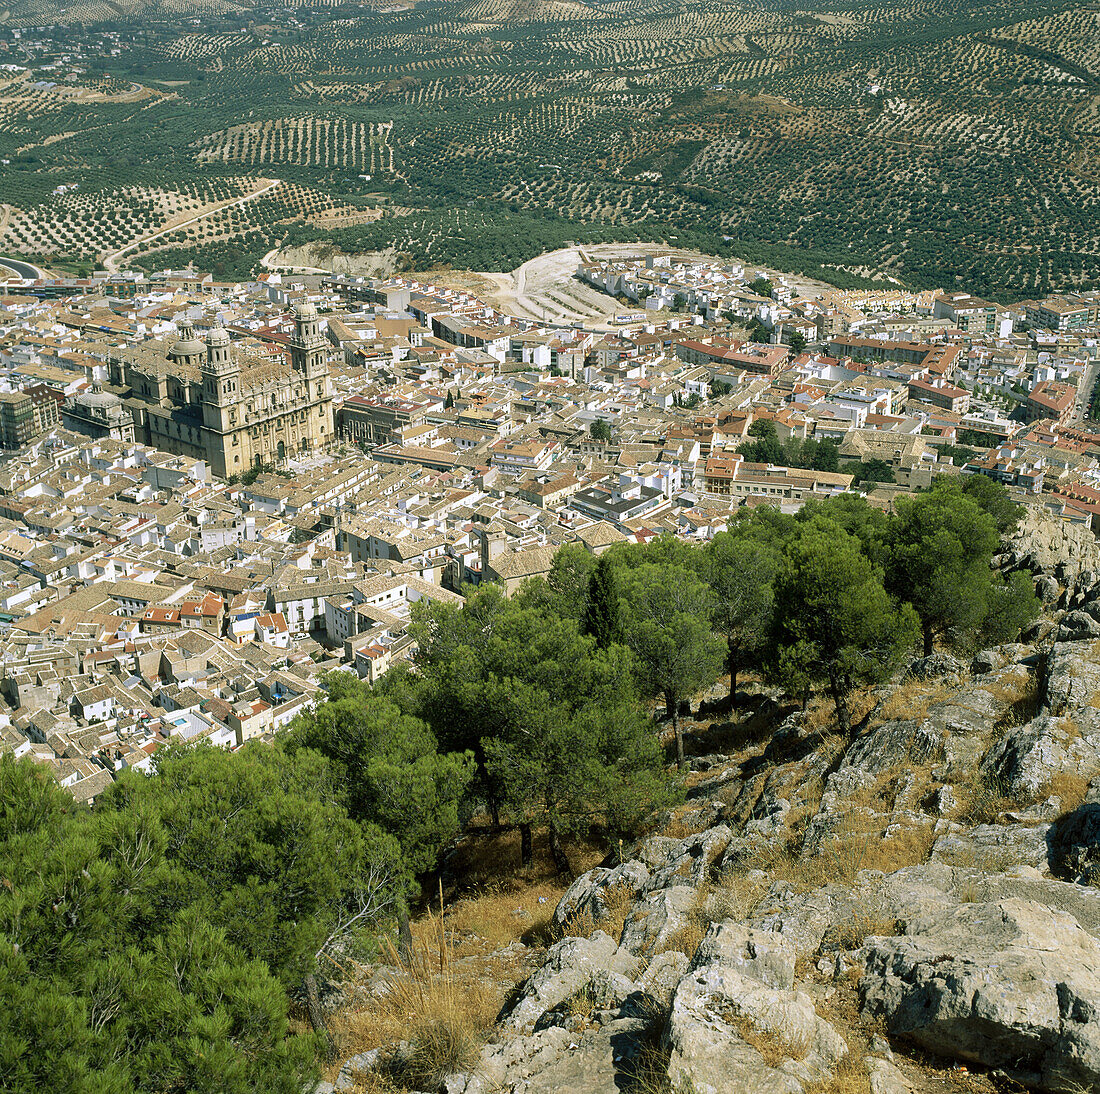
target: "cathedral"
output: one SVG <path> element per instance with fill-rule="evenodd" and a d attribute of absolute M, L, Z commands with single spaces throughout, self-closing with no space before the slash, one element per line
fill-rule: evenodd
<path fill-rule="evenodd" d="M 326 344 L 315 307 L 307 303 L 295 308 L 295 334 L 289 345 L 289 359 L 264 357 L 234 350 L 227 330 L 216 325 L 202 342 L 187 325 L 181 327 L 179 339 L 164 352 L 153 344 L 130 348 L 109 363 L 110 387 L 133 417 L 135 439 L 165 451 L 204 459 L 214 474 L 225 479 L 260 466 L 283 466 L 288 458 L 324 449 L 333 441 L 333 413 Z"/>

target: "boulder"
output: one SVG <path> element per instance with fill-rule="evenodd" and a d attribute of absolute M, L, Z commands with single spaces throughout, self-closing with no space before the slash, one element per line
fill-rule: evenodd
<path fill-rule="evenodd" d="M 731 920 L 711 924 L 691 962 L 690 969 L 696 969 L 713 964 L 721 964 L 770 987 L 788 989 L 793 986 L 796 954 L 790 942 L 778 934 L 762 931 Z"/>
<path fill-rule="evenodd" d="M 1094 716 L 1096 712 L 1090 702 L 1100 689 L 1100 663 L 1086 646 L 1073 642 L 1058 642 L 1052 647 L 1047 657 L 1043 698 L 1044 707 L 1053 713 Z M 1096 624 L 1099 635 L 1100 624 Z"/>
<path fill-rule="evenodd" d="M 1100 623 L 1090 614 L 1086 611 L 1078 609 L 1070 612 L 1062 619 L 1057 636 L 1059 642 L 1075 642 L 1100 636 Z"/>
<path fill-rule="evenodd" d="M 993 874 L 1020 865 L 1032 867 L 1042 872 L 1050 870 L 1048 839 L 1049 824 L 979 825 L 967 831 L 947 833 L 938 837 L 933 846 L 931 860 L 949 865 L 976 868 Z"/>
<path fill-rule="evenodd" d="M 585 988 L 599 974 L 610 972 L 627 973 L 630 969 L 630 958 L 619 951 L 616 941 L 602 931 L 597 931 L 589 938 L 566 938 L 551 947 L 543 964 L 520 988 L 515 996 L 502 1012 L 498 1020 L 506 1030 L 519 1031 L 534 1025 L 544 1013 Z"/>
<path fill-rule="evenodd" d="M 341 1067 L 333 1085 L 335 1091 L 350 1091 L 359 1086 L 363 1078 L 379 1071 L 392 1054 L 392 1050 L 387 1048 L 377 1048 L 348 1058 Z"/>
<path fill-rule="evenodd" d="M 644 842 L 637 856 L 652 873 L 646 887 L 649 891 L 662 889 L 675 885 L 688 885 L 696 889 L 706 882 L 733 835 L 731 829 L 725 825 L 720 825 L 677 841 L 655 837 Z"/>
<path fill-rule="evenodd" d="M 1018 799 L 1035 800 L 1055 776 L 1066 773 L 1091 775 L 1100 768 L 1100 750 L 1089 740 L 1080 736 L 1064 718 L 1041 715 L 1023 726 L 1010 730 L 989 752 L 983 762 L 983 768 L 995 777 L 1002 791 L 1009 796 Z"/>
<path fill-rule="evenodd" d="M 631 860 L 610 868 L 597 868 L 579 876 L 570 886 L 560 900 L 553 915 L 553 923 L 560 928 L 566 928 L 570 922 L 578 917 L 588 916 L 596 926 L 609 914 L 609 895 L 621 893 L 632 901 L 640 895 L 650 880 L 650 873 L 642 862 Z"/>
<path fill-rule="evenodd" d="M 1048 837 L 1050 847 L 1051 871 L 1063 879 L 1093 885 L 1100 881 L 1100 805 L 1095 802 L 1087 802 L 1050 825 Z"/>
<path fill-rule="evenodd" d="M 675 991 L 664 1038 L 669 1052 L 668 1074 L 673 1090 L 685 1088 L 704 1094 L 801 1094 L 807 1087 L 829 1077 L 848 1048 L 832 1026 L 816 1014 L 812 1000 L 805 993 L 772 988 L 718 963 L 690 970 Z"/>
<path fill-rule="evenodd" d="M 652 957 L 675 942 L 675 935 L 687 925 L 689 911 L 696 905 L 697 895 L 696 889 L 683 885 L 676 885 L 670 888 L 650 892 L 634 905 L 625 922 L 621 938 L 621 945 L 623 949 L 641 957 Z"/>
<path fill-rule="evenodd" d="M 645 1068 L 652 1038 L 651 1021 L 640 1018 L 620 1018 L 604 1023 L 595 1023 L 577 1034 L 555 1029 L 500 1046 L 492 1046 L 483 1053 L 481 1071 L 477 1078 L 477 1085 L 462 1087 L 458 1094 L 487 1094 L 504 1091 L 514 1094 L 618 1094 L 630 1088 Z M 551 1040 L 542 1040 L 552 1033 L 565 1035 Z"/>
<path fill-rule="evenodd" d="M 638 987 L 660 1007 L 667 1010 L 671 1003 L 676 987 L 688 968 L 689 958 L 681 952 L 672 950 L 661 953 L 654 957 L 644 972 L 638 979 Z"/>
<path fill-rule="evenodd" d="M 979 652 L 972 658 L 970 670 L 973 675 L 984 675 L 1001 669 L 1009 662 L 1009 658 L 999 649 L 988 649 Z"/>
<path fill-rule="evenodd" d="M 865 1064 L 868 1074 L 870 1094 L 912 1094 L 912 1087 L 895 1065 L 887 1060 L 876 1057 L 870 1056 L 865 1058 Z"/>
<path fill-rule="evenodd" d="M 1037 578 L 1035 584 L 1035 594 L 1044 605 L 1052 605 L 1058 600 L 1060 593 L 1060 587 L 1057 581 L 1053 576 L 1044 574 Z"/>
<path fill-rule="evenodd" d="M 966 676 L 966 667 L 963 662 L 949 654 L 938 652 L 929 656 L 918 658 L 911 663 L 906 671 L 904 679 L 913 680 L 943 679 L 949 682 L 961 682 Z"/>
<path fill-rule="evenodd" d="M 1012 899 L 961 905 L 909 923 L 906 937 L 869 937 L 860 953 L 864 972 L 859 983 L 861 1006 L 867 1016 L 885 1021 L 889 1031 L 941 1055 L 946 1054 L 1004 1071 L 1025 1086 L 1065 1093 L 1100 1088 L 1100 945 L 1071 916 L 1034 902 Z"/>

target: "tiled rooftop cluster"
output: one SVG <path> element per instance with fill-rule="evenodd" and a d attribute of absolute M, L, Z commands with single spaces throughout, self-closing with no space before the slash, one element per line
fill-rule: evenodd
<path fill-rule="evenodd" d="M 558 546 L 574 542 L 597 554 L 618 542 L 669 534 L 700 542 L 723 530 L 741 506 L 776 505 L 788 510 L 854 488 L 845 461 L 885 462 L 896 482 L 861 486 L 876 505 L 928 484 L 934 474 L 982 473 L 1046 504 L 1068 520 L 1091 523 L 1100 512 L 1100 436 L 1082 424 L 1100 366 L 1100 293 L 1000 306 L 959 293 L 909 293 L 893 287 L 801 297 L 780 277 L 763 297 L 757 270 L 653 257 L 582 265 L 576 275 L 630 302 L 607 325 L 542 324 L 501 313 L 470 293 L 402 278 L 287 281 L 275 274 L 229 285 L 186 271 L 75 282 L 9 283 L 0 302 L 0 692 L 0 748 L 46 760 L 79 800 L 91 800 L 124 766 L 146 767 L 166 741 L 207 737 L 230 748 L 276 731 L 319 691 L 321 671 L 338 667 L 372 680 L 415 650 L 408 626 L 418 600 L 459 600 L 464 585 L 494 579 L 513 592 L 526 578 L 548 572 Z M 312 304 L 321 316 L 334 398 L 336 436 L 329 451 L 224 482 L 197 455 L 153 447 L 139 428 L 125 437 L 74 432 L 65 408 L 104 391 L 124 410 L 145 397 L 118 384 L 118 360 L 147 361 L 154 376 L 183 329 L 198 341 L 220 324 L 251 369 L 284 369 L 300 304 Z M 840 471 L 818 471 L 750 461 L 738 449 L 768 422 L 779 441 L 828 438 L 839 445 Z M 198 382 L 183 369 L 164 377 L 168 386 Z"/>

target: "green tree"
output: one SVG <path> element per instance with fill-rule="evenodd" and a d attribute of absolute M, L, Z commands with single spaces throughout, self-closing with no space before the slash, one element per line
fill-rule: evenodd
<path fill-rule="evenodd" d="M 1012 501 L 1006 488 L 1001 484 L 982 474 L 962 475 L 962 490 L 993 518 L 998 532 L 1003 538 L 1014 532 L 1024 512 L 1024 507 Z"/>
<path fill-rule="evenodd" d="M 263 961 L 251 958 L 196 906 L 175 904 L 185 866 L 176 856 L 177 847 L 155 809 L 79 811 L 43 767 L 0 755 L 0 984 L 5 1006 L 0 1009 L 0 1087 L 15 1094 L 52 1090 L 108 1094 L 173 1090 L 231 1094 L 296 1093 L 315 1068 L 317 1039 L 289 1033 L 287 994 Z"/>
<path fill-rule="evenodd" d="M 774 423 L 769 420 L 757 420 L 750 427 L 750 434 L 757 440 L 742 443 L 737 451 L 748 461 L 780 465 L 785 465 L 787 460 L 787 452 L 783 444 L 779 441 Z"/>
<path fill-rule="evenodd" d="M 402 712 L 394 702 L 372 695 L 367 685 L 346 673 L 329 674 L 330 698 L 294 720 L 282 745 L 293 754 L 302 748 L 315 750 L 329 759 L 332 778 L 350 817 L 361 824 L 374 825 L 398 840 L 408 868 L 418 874 L 437 866 L 439 854 L 459 830 L 459 805 L 473 776 L 473 753 L 439 753 L 435 737 L 425 722 Z"/>
<path fill-rule="evenodd" d="M 791 350 L 795 355 L 800 354 L 805 350 L 807 343 L 805 336 L 799 331 L 793 330 L 790 334 L 788 340 Z"/>
<path fill-rule="evenodd" d="M 568 617 L 578 621 L 583 618 L 589 605 L 591 579 L 598 560 L 582 543 L 565 544 L 555 553 L 550 571 L 544 580 L 532 580 L 526 583 L 516 598 L 518 603 L 529 603 L 533 607 L 546 609 L 557 615 Z"/>
<path fill-rule="evenodd" d="M 836 473 L 839 469 L 839 444 L 829 439 L 822 439 L 817 446 L 810 465 L 813 470 L 830 473 Z"/>
<path fill-rule="evenodd" d="M 854 685 L 883 680 L 919 637 L 919 624 L 910 606 L 896 604 L 884 589 L 882 573 L 862 552 L 858 540 L 824 515 L 816 515 L 802 525 L 797 535 L 786 545 L 776 578 L 774 611 L 770 640 L 772 673 L 789 686 L 799 689 L 823 682 L 834 703 L 841 733 L 851 733 L 848 697 Z"/>
<path fill-rule="evenodd" d="M 318 961 L 330 950 L 369 943 L 380 921 L 392 920 L 412 881 L 398 842 L 374 825 L 357 825 L 334 797 L 331 769 L 320 753 L 305 749 L 291 753 L 256 742 L 233 754 L 208 745 L 166 748 L 156 755 L 154 778 L 127 772 L 101 795 L 96 810 L 155 817 L 167 840 L 166 858 L 172 867 L 158 894 L 159 914 L 177 915 L 188 909 L 225 931 L 226 938 L 250 959 L 261 960 L 289 990 L 302 987 L 314 1002 L 314 976 Z"/>
<path fill-rule="evenodd" d="M 936 638 L 964 641 L 978 633 L 989 610 L 993 584 L 990 561 L 999 541 L 995 520 L 954 482 L 940 479 L 928 493 L 896 499 L 897 518 L 890 529 L 887 580 L 891 592 L 912 604 L 921 621 L 925 656 L 931 654 Z"/>
<path fill-rule="evenodd" d="M 703 550 L 707 561 L 705 573 L 714 597 L 713 625 L 715 631 L 726 638 L 728 668 L 730 673 L 730 705 L 735 708 L 737 676 L 746 659 L 762 646 L 769 626 L 774 600 L 773 586 L 779 555 L 773 546 L 747 534 L 731 532 L 718 533 Z"/>
<path fill-rule="evenodd" d="M 611 443 L 613 438 L 611 426 L 605 419 L 596 419 L 591 423 L 590 430 L 590 435 L 593 440 L 600 443 Z"/>
<path fill-rule="evenodd" d="M 677 762 L 681 769 L 685 764 L 684 744 L 680 715 L 681 704 L 717 678 L 721 664 L 720 646 L 710 626 L 714 599 L 707 585 L 692 571 L 676 565 L 647 563 L 623 574 L 623 630 L 625 643 L 638 658 L 643 684 L 650 693 L 662 696 L 675 733 Z"/>
<path fill-rule="evenodd" d="M 582 624 L 584 632 L 594 638 L 598 647 L 605 648 L 622 640 L 622 627 L 620 605 L 612 563 L 606 554 L 598 559 L 590 575 L 587 588 L 586 605 Z"/>
<path fill-rule="evenodd" d="M 462 609 L 436 603 L 415 610 L 413 629 L 421 645 L 418 660 L 422 678 L 422 709 L 439 734 L 474 750 L 478 763 L 478 786 L 498 818 L 503 813 L 521 828 L 523 859 L 529 861 L 533 825 L 546 824 L 554 858 L 563 870 L 568 867 L 561 838 L 598 820 L 611 825 L 655 807 L 667 789 L 658 752 L 638 704 L 631 658 L 621 645 L 599 649 L 594 639 L 580 632 L 578 622 L 531 598 L 506 599 L 496 587 L 473 590 Z"/>
<path fill-rule="evenodd" d="M 839 466 L 839 472 L 853 476 L 853 485 L 859 485 L 865 482 L 890 483 L 895 482 L 895 474 L 890 465 L 881 459 L 874 458 L 866 461 L 848 461 Z"/>

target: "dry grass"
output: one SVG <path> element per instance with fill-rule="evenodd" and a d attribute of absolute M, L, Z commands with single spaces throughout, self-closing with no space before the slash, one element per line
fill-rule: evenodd
<path fill-rule="evenodd" d="M 965 824 L 976 825 L 996 823 L 999 816 L 1017 804 L 1008 794 L 1004 784 L 998 777 L 976 769 L 967 781 L 956 784 L 954 788 L 959 802 L 955 812 L 955 819 Z"/>
<path fill-rule="evenodd" d="M 678 951 L 691 959 L 697 950 L 713 919 L 708 910 L 708 901 L 711 885 L 703 885 L 697 891 L 692 906 L 687 910 L 684 925 L 672 933 L 658 952 Z"/>
<path fill-rule="evenodd" d="M 789 848 L 775 846 L 762 850 L 758 857 L 741 865 L 744 872 L 730 876 L 741 881 L 723 881 L 727 885 L 748 885 L 745 875 L 754 870 L 762 870 L 770 881 L 785 881 L 801 891 L 806 891 L 834 883 L 851 884 L 861 870 L 874 870 L 886 873 L 927 861 L 934 842 L 932 825 L 896 826 L 889 836 L 884 834 L 882 818 L 855 809 L 845 819 L 838 833 L 823 844 L 818 854 L 812 857 L 801 857 Z"/>
<path fill-rule="evenodd" d="M 750 918 L 759 906 L 770 885 L 770 879 L 737 874 L 726 871 L 722 876 L 710 896 L 709 905 L 714 920 L 734 919 L 740 921 Z"/>
<path fill-rule="evenodd" d="M 862 1052 L 856 1051 L 850 1046 L 848 1054 L 840 1060 L 833 1075 L 826 1079 L 808 1084 L 804 1088 L 804 1094 L 870 1094 L 871 1090 L 869 1072 L 864 1062 Z"/>
<path fill-rule="evenodd" d="M 1061 811 L 1065 813 L 1070 813 L 1077 809 L 1083 802 L 1089 787 L 1090 780 L 1076 773 L 1066 772 L 1061 772 L 1052 777 L 1039 793 L 1039 801 L 1055 796 L 1059 798 Z"/>
<path fill-rule="evenodd" d="M 554 910 L 572 879 L 560 874 L 552 860 L 543 833 L 535 832 L 533 864 L 524 868 L 520 861 L 520 836 L 516 830 L 497 833 L 476 829 L 459 845 L 449 865 L 451 873 L 463 879 L 462 890 L 454 895 L 446 914 L 446 924 L 458 957 L 505 947 L 518 939 L 531 944 L 546 944 L 555 940 L 551 921 Z M 571 864 L 578 874 L 598 864 L 605 852 L 594 843 L 574 842 L 567 847 Z"/>
<path fill-rule="evenodd" d="M 504 995 L 456 965 L 442 917 L 428 916 L 406 962 L 402 963 L 391 941 L 386 940 L 387 958 L 394 967 L 384 993 L 367 1007 L 340 1014 L 333 1027 L 342 1056 L 406 1040 L 411 1046 L 407 1054 L 394 1054 L 386 1062 L 379 1077 L 368 1077 L 373 1086 L 365 1089 L 380 1094 L 388 1088 L 411 1089 L 437 1088 L 448 1073 L 475 1069 L 479 1061 L 481 1047 L 493 1025 Z"/>
<path fill-rule="evenodd" d="M 859 912 L 855 914 L 829 931 L 828 937 L 839 949 L 847 951 L 860 948 L 868 937 L 892 937 L 899 933 L 898 922 L 893 918 L 883 915 Z"/>
<path fill-rule="evenodd" d="M 486 948 L 500 949 L 517 940 L 544 940 L 549 937 L 553 912 L 566 888 L 565 878 L 541 878 L 525 886 L 512 882 L 484 888 L 479 894 L 466 897 L 451 906 L 446 913 L 446 926 L 454 941 L 458 957 L 484 952 Z"/>
<path fill-rule="evenodd" d="M 872 784 L 858 789 L 847 799 L 854 805 L 872 808 L 879 812 L 888 812 L 898 807 L 900 795 L 930 790 L 932 786 L 931 764 L 896 764 L 880 773 Z"/>
<path fill-rule="evenodd" d="M 895 686 L 873 711 L 870 726 L 880 725 L 890 721 L 905 720 L 923 721 L 927 716 L 930 708 L 959 694 L 959 686 L 941 681 L 929 680 L 913 680 Z"/>
<path fill-rule="evenodd" d="M 773 1031 L 761 1028 L 753 1024 L 751 1020 L 744 1016 L 738 1016 L 732 1022 L 742 1040 L 756 1050 L 769 1067 L 779 1067 L 786 1059 L 803 1060 L 809 1052 L 809 1042 L 803 1038 L 793 1042 L 783 1038 Z"/>

